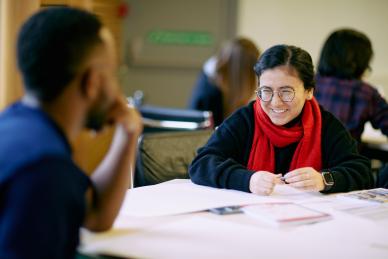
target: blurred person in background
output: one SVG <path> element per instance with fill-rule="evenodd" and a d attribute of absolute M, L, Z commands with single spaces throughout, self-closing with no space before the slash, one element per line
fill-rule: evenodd
<path fill-rule="evenodd" d="M 375 129 L 380 129 L 383 134 L 388 136 L 388 106 L 387 101 L 383 98 L 375 87 L 363 80 L 363 77 L 370 68 L 370 64 L 373 54 L 372 44 L 368 37 L 362 32 L 351 29 L 341 29 L 333 32 L 327 39 L 322 48 L 318 65 L 316 80 L 317 88 L 315 92 L 315 97 L 321 105 L 336 116 L 348 129 L 353 137 L 360 143 L 365 124 L 368 120 Z"/>
<path fill-rule="evenodd" d="M 215 127 L 219 125 L 230 115 L 239 108 L 245 105 L 254 98 L 253 93 L 257 83 L 256 77 L 253 68 L 260 54 L 258 47 L 250 40 L 245 38 L 237 38 L 227 43 L 222 49 L 217 56 L 211 58 L 206 62 L 193 90 L 191 98 L 189 102 L 189 108 L 198 110 L 211 111 L 213 115 Z"/>

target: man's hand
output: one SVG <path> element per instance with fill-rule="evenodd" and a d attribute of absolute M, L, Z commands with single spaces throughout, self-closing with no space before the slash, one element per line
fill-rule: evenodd
<path fill-rule="evenodd" d="M 108 121 L 112 124 L 117 125 L 121 125 L 127 134 L 130 134 L 140 135 L 143 129 L 142 119 L 138 111 L 134 107 L 133 105 L 129 105 L 124 98 L 120 96 L 117 99 L 112 108 L 110 112 Z"/>
<path fill-rule="evenodd" d="M 125 99 L 120 97 L 115 102 L 110 111 L 108 118 L 108 123 L 115 125 L 116 129 L 110 148 L 104 159 L 93 173 L 91 177 L 96 195 L 87 194 L 89 199 L 89 208 L 84 225 L 91 230 L 100 231 L 109 229 L 112 225 L 119 211 L 127 190 L 132 186 L 132 175 L 134 171 L 135 158 L 138 138 L 142 131 L 142 124 L 141 117 L 134 107 L 130 107 L 126 102 Z"/>

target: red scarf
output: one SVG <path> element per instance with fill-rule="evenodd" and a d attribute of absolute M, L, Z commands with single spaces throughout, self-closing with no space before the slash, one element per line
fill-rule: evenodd
<path fill-rule="evenodd" d="M 254 104 L 254 115 L 255 127 L 253 141 L 247 168 L 250 170 L 257 171 L 261 170 L 275 173 L 275 152 L 274 147 L 284 147 L 293 143 L 298 142 L 296 149 L 293 156 L 289 170 L 292 170 L 303 167 L 312 167 L 319 172 L 322 166 L 321 155 L 321 113 L 317 102 L 314 97 L 312 100 L 306 101 L 302 112 L 301 123 L 298 123 L 290 128 L 274 125 L 268 116 L 263 110 L 258 99 Z"/>

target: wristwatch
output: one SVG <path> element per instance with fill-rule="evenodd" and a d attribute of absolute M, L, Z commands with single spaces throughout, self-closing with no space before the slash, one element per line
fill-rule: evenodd
<path fill-rule="evenodd" d="M 322 191 L 327 191 L 331 189 L 334 184 L 334 180 L 331 172 L 329 171 L 322 171 L 322 175 L 324 186 L 324 190 Z"/>

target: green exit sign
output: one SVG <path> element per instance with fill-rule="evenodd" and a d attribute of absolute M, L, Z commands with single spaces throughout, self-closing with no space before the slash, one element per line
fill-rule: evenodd
<path fill-rule="evenodd" d="M 210 46 L 213 42 L 213 38 L 211 34 L 206 32 L 181 31 L 180 31 L 159 30 L 155 31 L 151 31 L 147 36 L 147 41 L 153 44 L 162 45 L 176 45 L 205 46 Z"/>

